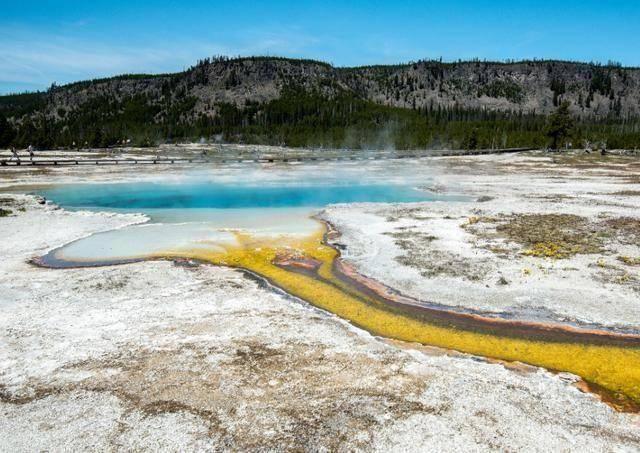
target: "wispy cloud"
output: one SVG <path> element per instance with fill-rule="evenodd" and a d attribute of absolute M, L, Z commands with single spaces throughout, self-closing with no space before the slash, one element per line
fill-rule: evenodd
<path fill-rule="evenodd" d="M 225 44 L 205 40 L 183 39 L 178 38 L 171 42 L 162 41 L 141 43 L 137 42 L 111 44 L 66 33 L 41 33 L 34 29 L 16 28 L 10 30 L 6 28 L 0 31 L 0 92 L 15 91 L 16 87 L 44 89 L 54 82 L 60 84 L 85 79 L 128 73 L 158 73 L 179 71 L 193 64 L 200 58 L 215 55 L 248 55 L 263 54 L 294 56 L 304 56 L 319 40 L 294 28 L 286 28 L 276 31 L 250 30 L 238 31 L 236 36 L 230 36 Z M 78 25 L 67 25 L 67 29 Z"/>
<path fill-rule="evenodd" d="M 272 30 L 246 30 L 242 33 L 243 37 L 240 50 L 241 54 L 277 53 L 283 55 L 299 54 L 307 51 L 322 42 L 326 45 L 326 41 L 304 32 L 298 27 L 284 27 L 276 31 Z"/>
<path fill-rule="evenodd" d="M 212 43 L 190 42 L 160 43 L 156 46 L 124 45 L 113 45 L 60 35 L 48 34 L 44 35 L 31 30 L 21 30 L 13 33 L 3 30 L 0 34 L 0 84 L 45 88 L 53 82 L 65 83 L 82 79 L 126 73 L 154 73 L 180 70 L 192 64 L 199 58 L 208 55 L 229 53 L 229 49 L 224 46 Z"/>

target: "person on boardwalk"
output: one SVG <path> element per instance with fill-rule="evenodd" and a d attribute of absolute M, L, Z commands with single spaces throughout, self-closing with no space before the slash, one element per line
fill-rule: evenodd
<path fill-rule="evenodd" d="M 33 162 L 34 152 L 32 145 L 29 145 L 28 147 L 28 151 L 31 162 L 32 160 Z"/>
<path fill-rule="evenodd" d="M 12 155 L 9 160 L 10 161 L 11 161 L 15 158 L 19 163 L 20 159 L 20 158 L 16 149 L 12 145 L 11 150 Z"/>

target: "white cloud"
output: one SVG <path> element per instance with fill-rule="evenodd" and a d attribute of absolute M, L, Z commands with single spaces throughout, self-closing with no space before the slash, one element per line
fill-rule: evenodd
<path fill-rule="evenodd" d="M 84 79 L 104 77 L 126 73 L 158 73 L 179 71 L 195 63 L 198 59 L 215 55 L 277 55 L 303 57 L 316 54 L 312 51 L 321 41 L 294 27 L 284 27 L 274 31 L 252 30 L 240 30 L 225 39 L 230 43 L 224 44 L 204 40 L 184 39 L 177 38 L 172 42 L 161 41 L 155 42 L 149 38 L 126 43 L 119 36 L 118 44 L 110 44 L 94 38 L 90 39 L 74 35 L 74 31 L 89 21 L 82 21 L 82 24 L 67 24 L 60 33 L 42 32 L 34 28 L 16 27 L 3 27 L 0 31 L 0 92 L 15 91 L 16 87 L 24 87 L 44 89 L 54 82 L 61 84 Z"/>
<path fill-rule="evenodd" d="M 41 34 L 34 30 L 4 30 L 0 31 L 0 82 L 6 85 L 22 85 L 48 87 L 52 82 L 63 83 L 89 78 L 101 77 L 125 73 L 150 73 L 178 71 L 194 63 L 199 58 L 210 55 L 229 53 L 229 48 L 211 43 L 195 42 L 160 43 L 156 46 L 140 45 L 133 43 L 129 45 L 113 45 L 60 35 Z"/>

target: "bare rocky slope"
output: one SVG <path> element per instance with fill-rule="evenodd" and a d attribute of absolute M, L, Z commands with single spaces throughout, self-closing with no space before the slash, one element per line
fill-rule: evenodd
<path fill-rule="evenodd" d="M 390 147 L 398 149 L 450 147 L 454 148 L 547 147 L 547 116 L 565 102 L 579 126 L 569 132 L 566 143 L 599 143 L 613 148 L 630 149 L 640 147 L 640 69 L 557 61 L 527 61 L 510 63 L 421 61 L 404 65 L 339 68 L 318 61 L 263 57 L 205 59 L 182 73 L 154 75 L 126 75 L 53 87 L 45 92 L 0 96 L 0 147 L 33 145 L 42 148 L 85 146 L 106 147 L 129 141 L 142 146 L 174 141 L 187 141 L 202 138 L 233 142 L 296 146 L 351 148 Z"/>
<path fill-rule="evenodd" d="M 573 114 L 585 117 L 601 117 L 613 114 L 618 117 L 640 115 L 640 69 L 557 61 L 528 61 L 509 63 L 483 62 L 479 61 L 452 63 L 421 61 L 404 65 L 339 68 L 317 61 L 256 57 L 251 58 L 203 60 L 185 72 L 163 75 L 128 75 L 55 87 L 40 95 L 38 112 L 56 117 L 98 98 L 106 98 L 114 102 L 136 95 L 145 97 L 151 103 L 163 101 L 157 115 L 161 117 L 177 113 L 184 115 L 215 115 L 225 103 L 242 107 L 252 103 L 263 103 L 279 98 L 286 87 L 294 86 L 330 97 L 345 92 L 358 98 L 389 106 L 420 109 L 446 107 L 476 108 L 515 112 L 549 114 L 563 100 L 570 101 Z M 11 97 L 0 97 L 0 109 L 19 114 Z M 176 106 L 186 100 L 188 105 Z"/>

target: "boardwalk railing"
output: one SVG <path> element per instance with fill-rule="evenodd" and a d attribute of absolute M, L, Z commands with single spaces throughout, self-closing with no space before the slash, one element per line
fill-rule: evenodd
<path fill-rule="evenodd" d="M 0 160 L 0 166 L 68 166 L 91 165 L 138 165 L 147 164 L 151 165 L 174 164 L 209 163 L 253 162 L 258 163 L 322 161 L 377 160 L 422 158 L 426 157 L 465 156 L 512 153 L 530 151 L 535 148 L 510 148 L 506 149 L 482 150 L 446 150 L 377 152 L 357 151 L 344 152 L 326 151 L 319 151 L 313 154 L 287 155 L 288 154 L 266 153 L 261 154 L 255 153 L 234 155 L 226 154 L 187 158 L 124 158 L 120 159 L 110 158 L 74 158 L 48 159 L 44 158 L 19 160 L 9 158 Z"/>
<path fill-rule="evenodd" d="M 72 159 L 67 158 L 63 159 L 44 159 L 22 160 L 12 160 L 8 159 L 0 160 L 0 166 L 62 166 L 85 165 L 120 165 L 143 164 L 165 164 L 188 163 L 206 163 L 210 160 L 199 158 L 178 158 L 156 159 L 148 159 L 143 158 L 139 159 L 96 159 L 76 158 Z"/>

